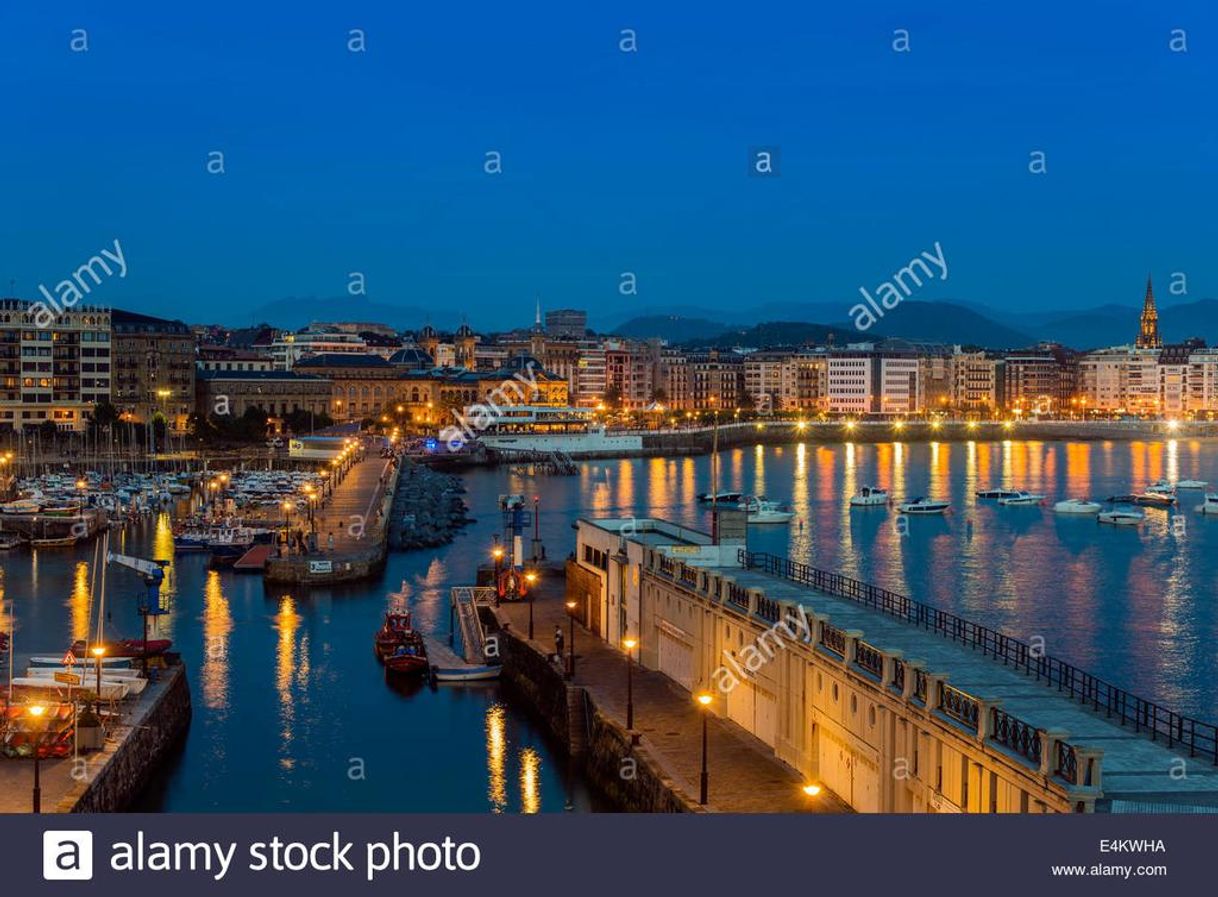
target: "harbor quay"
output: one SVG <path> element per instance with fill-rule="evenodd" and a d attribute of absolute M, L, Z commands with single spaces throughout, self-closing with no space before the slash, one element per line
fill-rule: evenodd
<path fill-rule="evenodd" d="M 351 465 L 345 476 L 308 519 L 298 522 L 295 527 L 314 535 L 304 550 L 280 542 L 278 549 L 265 551 L 264 577 L 267 583 L 313 585 L 324 585 L 362 580 L 378 575 L 385 564 L 389 518 L 400 471 L 398 458 L 366 457 Z M 284 530 L 292 531 L 291 521 L 285 521 Z"/>
<path fill-rule="evenodd" d="M 175 755 L 191 721 L 192 705 L 185 667 L 170 654 L 164 666 L 150 670 L 147 686 L 140 695 L 101 705 L 104 739 L 98 749 L 86 749 L 77 742 L 83 727 L 73 736 L 74 750 L 66 756 L 40 759 L 37 772 L 40 813 L 116 812 L 128 809 L 144 790 L 155 772 Z M 29 813 L 34 805 L 35 761 L 30 757 L 0 758 L 0 813 Z M 30 732 L 20 717 L 28 716 L 29 704 L 14 702 L 10 707 L 0 699 L 11 736 L 19 732 L 45 740 L 46 733 Z M 57 705 L 76 714 L 83 705 L 68 703 Z M 58 722 L 74 728 L 75 718 Z M 22 657 L 17 664 L 23 668 L 28 658 Z"/>
<path fill-rule="evenodd" d="M 640 668 L 664 675 L 690 705 L 697 695 L 714 716 L 732 721 L 802 780 L 829 791 L 858 812 L 1066 813 L 1213 812 L 1218 809 L 1218 745 L 1213 724 L 1175 713 L 1008 636 L 886 590 L 772 555 L 755 553 L 726 536 L 716 545 L 708 535 L 660 519 L 578 520 L 577 553 L 567 564 L 567 599 L 576 618 L 610 651 L 632 650 Z M 576 655 L 589 650 L 584 638 Z"/>
<path fill-rule="evenodd" d="M 806 781 L 752 734 L 726 716 L 707 716 L 686 690 L 658 670 L 641 666 L 632 658 L 628 680 L 627 657 L 573 618 L 566 605 L 569 588 L 562 565 L 543 566 L 531 601 L 505 602 L 491 610 L 502 641 L 504 672 L 583 769 L 585 776 L 619 809 L 638 812 L 841 813 L 851 809 L 831 792 L 805 793 Z M 708 726 L 706 760 L 708 787 L 706 805 L 700 804 L 703 724 Z M 563 658 L 556 657 L 555 631 L 564 634 Z M 568 664 L 573 650 L 574 674 Z"/>

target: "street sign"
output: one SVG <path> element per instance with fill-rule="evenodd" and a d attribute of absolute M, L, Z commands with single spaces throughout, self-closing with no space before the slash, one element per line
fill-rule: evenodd
<path fill-rule="evenodd" d="M 76 674 L 63 672 L 55 672 L 53 675 L 54 681 L 64 684 L 75 686 L 79 686 L 82 680 L 81 676 Z"/>
<path fill-rule="evenodd" d="M 73 652 L 69 649 L 65 655 L 62 661 L 63 665 L 68 666 L 73 666 L 76 662 L 76 658 Z"/>

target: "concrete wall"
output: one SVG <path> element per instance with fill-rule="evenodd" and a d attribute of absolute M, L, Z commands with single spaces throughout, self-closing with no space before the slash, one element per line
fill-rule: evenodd
<path fill-rule="evenodd" d="M 859 812 L 1072 812 L 1071 796 L 1036 770 L 1002 753 L 856 669 L 795 637 L 775 638 L 771 625 L 725 601 L 719 604 L 645 569 L 643 574 L 644 644 L 667 638 L 669 650 L 654 667 L 689 689 L 709 688 L 720 697 L 714 712 L 727 716 L 774 749 L 775 755 L 812 781 L 819 781 Z M 765 633 L 774 657 L 749 673 L 744 670 L 749 646 L 757 646 Z M 681 642 L 690 645 L 685 683 L 679 673 Z"/>
<path fill-rule="evenodd" d="M 598 708 L 582 687 L 568 685 L 558 668 L 523 639 L 506 630 L 498 631 L 504 675 L 538 715 L 554 737 L 566 748 L 573 762 L 580 761 L 588 782 L 620 810 L 632 812 L 696 812 L 701 809 L 684 788 L 667 777 L 659 764 L 644 747 L 631 745 L 628 733 Z"/>
<path fill-rule="evenodd" d="M 131 731 L 109 759 L 83 788 L 83 792 L 70 794 L 66 805 L 60 810 L 83 813 L 123 811 L 135 800 L 146 786 L 151 775 L 177 748 L 189 725 L 192 713 L 189 685 L 184 666 L 175 666 L 162 673 L 173 677 L 164 691 L 138 721 L 138 727 Z"/>

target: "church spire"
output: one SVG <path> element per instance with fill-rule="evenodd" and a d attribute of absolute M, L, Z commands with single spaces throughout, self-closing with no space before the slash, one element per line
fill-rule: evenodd
<path fill-rule="evenodd" d="M 1148 273 L 1148 276 L 1144 304 L 1140 320 L 1140 331 L 1136 341 L 1136 347 L 1146 349 L 1162 349 L 1162 341 L 1158 327 L 1158 318 L 1151 277 Z"/>

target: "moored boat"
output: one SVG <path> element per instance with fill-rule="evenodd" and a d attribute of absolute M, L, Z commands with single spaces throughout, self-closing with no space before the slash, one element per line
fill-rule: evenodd
<path fill-rule="evenodd" d="M 1004 506 L 1037 505 L 1041 503 L 1046 497 L 1042 494 L 1031 493 L 1022 491 L 1018 491 L 1012 495 L 997 499 L 998 504 Z"/>
<path fill-rule="evenodd" d="M 794 513 L 780 503 L 767 500 L 762 497 L 750 497 L 744 499 L 740 506 L 746 512 L 748 524 L 762 525 L 781 524 L 789 523 L 794 518 Z"/>
<path fill-rule="evenodd" d="M 1218 493 L 1209 493 L 1205 495 L 1203 503 L 1199 506 L 1198 511 L 1203 514 L 1208 515 L 1218 515 Z"/>
<path fill-rule="evenodd" d="M 1012 497 L 1020 494 L 1018 490 L 998 488 L 991 488 L 974 492 L 977 499 L 1003 499 Z"/>
<path fill-rule="evenodd" d="M 862 507 L 885 506 L 891 501 L 889 493 L 885 490 L 872 486 L 864 486 L 850 498 L 849 503 L 852 507 Z"/>
<path fill-rule="evenodd" d="M 417 675 L 427 673 L 429 669 L 426 645 L 422 636 L 413 626 L 410 612 L 397 603 L 386 612 L 383 624 L 374 637 L 374 651 L 388 672 L 400 675 Z"/>
<path fill-rule="evenodd" d="M 1098 522 L 1114 525 L 1135 526 L 1143 522 L 1144 518 L 1144 513 L 1135 509 L 1118 509 L 1101 511 L 1097 516 Z"/>
<path fill-rule="evenodd" d="M 140 658 L 146 652 L 149 657 L 162 655 L 172 647 L 172 641 L 167 639 L 150 639 L 146 642 L 139 639 L 124 639 L 104 646 L 105 650 L 103 661 L 107 658 L 121 658 L 125 659 Z M 86 643 L 82 640 L 78 640 L 72 644 L 71 650 L 74 655 L 81 658 L 88 657 L 91 664 L 94 660 L 86 650 Z"/>
<path fill-rule="evenodd" d="M 1102 509 L 1101 503 L 1075 498 L 1077 499 L 1068 499 L 1057 502 L 1054 506 L 1055 513 L 1068 514 L 1080 514 L 1091 515 L 1099 513 Z"/>
<path fill-rule="evenodd" d="M 713 504 L 736 505 L 741 503 L 745 497 L 743 493 L 739 492 L 725 491 L 727 492 L 709 493 L 700 493 L 697 497 L 698 502 L 705 504 Z"/>
<path fill-rule="evenodd" d="M 1201 490 L 1207 488 L 1209 484 L 1205 481 L 1187 479 L 1178 481 L 1175 483 L 1176 489 Z"/>
<path fill-rule="evenodd" d="M 949 502 L 935 500 L 923 497 L 918 497 L 913 499 L 902 502 L 897 505 L 898 510 L 904 514 L 942 514 L 950 507 Z"/>

